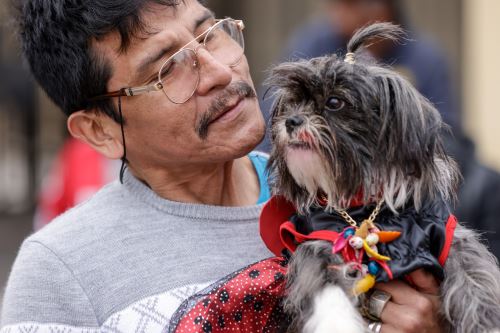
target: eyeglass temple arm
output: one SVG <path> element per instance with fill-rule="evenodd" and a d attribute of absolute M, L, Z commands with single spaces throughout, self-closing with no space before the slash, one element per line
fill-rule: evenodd
<path fill-rule="evenodd" d="M 91 98 L 89 101 L 95 101 L 102 100 L 114 97 L 127 96 L 134 96 L 154 91 L 162 90 L 163 86 L 161 82 L 157 82 L 157 83 L 145 86 L 139 87 L 127 88 L 123 88 L 117 91 L 112 92 L 102 95 Z"/>
<path fill-rule="evenodd" d="M 141 87 L 127 88 L 122 89 L 124 92 L 126 96 L 133 96 L 142 94 L 154 91 L 158 91 L 162 89 L 163 89 L 163 85 L 161 82 L 157 82 L 157 83 Z"/>

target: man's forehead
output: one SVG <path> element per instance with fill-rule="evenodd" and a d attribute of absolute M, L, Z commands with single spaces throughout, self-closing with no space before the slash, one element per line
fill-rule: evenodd
<path fill-rule="evenodd" d="M 154 43 L 155 39 L 161 40 L 168 39 L 168 36 L 174 36 L 178 33 L 177 29 L 181 28 L 194 26 L 199 18 L 208 15 L 213 16 L 212 12 L 202 5 L 196 0 L 185 0 L 179 2 L 178 6 L 167 6 L 155 3 L 150 3 L 140 12 L 140 23 L 136 31 L 131 31 L 129 35 L 130 43 L 126 48 L 123 48 L 123 42 L 121 34 L 118 30 L 114 30 L 97 40 L 92 41 L 93 46 L 107 55 L 112 52 L 117 56 L 128 53 L 132 53 L 150 43 Z"/>
<path fill-rule="evenodd" d="M 137 81 L 139 73 L 138 69 L 146 62 L 152 59 L 169 44 L 175 43 L 175 41 L 179 39 L 179 35 L 191 30 L 199 20 L 208 16 L 213 17 L 213 13 L 203 6 L 196 0 L 184 0 L 178 4 L 175 8 L 154 4 L 150 5 L 141 15 L 141 19 L 144 24 L 143 32 L 132 35 L 129 46 L 124 52 L 120 52 L 121 38 L 119 31 L 114 31 L 97 40 L 92 40 L 92 47 L 96 52 L 98 56 L 103 58 L 111 66 L 112 74 L 108 84 L 108 89 L 116 90 L 126 86 L 141 84 Z"/>

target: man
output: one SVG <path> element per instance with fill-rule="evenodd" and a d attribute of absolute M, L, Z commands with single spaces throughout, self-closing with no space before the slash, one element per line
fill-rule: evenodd
<path fill-rule="evenodd" d="M 66 213 L 24 242 L 10 276 L 3 305 L 2 333 L 35 330 L 39 332 L 65 331 L 80 332 L 162 332 L 169 325 L 171 318 L 184 300 L 212 283 L 251 263 L 271 255 L 258 237 L 257 222 L 262 202 L 269 198 L 262 170 L 263 160 L 260 155 L 250 152 L 264 136 L 264 124 L 258 105 L 243 50 L 242 22 L 230 19 L 216 21 L 212 13 L 195 0 L 176 1 L 168 0 L 118 0 L 105 2 L 94 0 L 26 0 L 21 11 L 21 34 L 25 54 L 37 79 L 48 94 L 68 115 L 68 128 L 72 135 L 84 141 L 108 158 L 121 159 L 129 166 L 122 174 L 123 184 L 116 182 L 106 187 L 89 200 Z M 438 287 L 433 279 L 418 271 L 413 278 L 419 292 L 400 281 L 378 287 L 391 293 L 393 297 L 382 313 L 382 332 L 438 332 L 436 313 Z M 201 327 L 205 332 L 215 328 L 214 324 Z"/>

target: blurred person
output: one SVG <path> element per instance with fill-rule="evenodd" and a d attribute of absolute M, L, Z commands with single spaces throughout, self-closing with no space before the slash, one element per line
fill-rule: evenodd
<path fill-rule="evenodd" d="M 267 157 L 252 151 L 262 139 L 265 129 L 243 48 L 243 22 L 231 19 L 216 20 L 214 14 L 196 0 L 116 0 L 105 2 L 94 0 L 23 0 L 19 17 L 24 53 L 38 82 L 68 116 L 67 124 L 70 133 L 109 158 L 124 161 L 119 180 L 106 186 L 90 199 L 68 211 L 23 243 L 11 272 L 4 296 L 0 332 L 53 331 L 91 332 L 113 331 L 128 332 L 165 332 L 172 316 L 187 298 L 235 271 L 271 255 L 260 239 L 257 222 L 263 204 L 270 197 L 264 170 Z M 436 314 L 439 290 L 436 280 L 421 270 L 412 275 L 417 290 L 400 281 L 389 282 L 384 288 L 396 298 L 403 300 L 398 307 L 384 313 L 383 329 L 405 332 L 440 332 L 442 328 Z M 190 321 L 206 332 L 225 322 L 212 323 L 196 318 Z M 224 303 L 232 298 L 227 291 L 221 290 L 217 301 Z M 250 278 L 257 278 L 259 274 L 251 272 Z M 406 321 L 395 320 L 405 315 Z"/>
<path fill-rule="evenodd" d="M 460 188 L 456 216 L 470 227 L 484 232 L 484 237 L 493 253 L 500 259 L 500 227 L 496 221 L 500 213 L 500 194 L 500 177 L 499 173 L 483 165 L 477 160 L 473 142 L 462 132 L 460 122 L 460 111 L 456 89 L 452 82 L 448 64 L 440 48 L 434 41 L 415 30 L 405 15 L 402 0 L 322 0 L 325 7 L 324 15 L 299 28 L 290 38 L 284 50 L 283 59 L 310 58 L 339 52 L 346 53 L 345 48 L 349 39 L 356 30 L 370 23 L 387 21 L 400 25 L 409 31 L 410 40 L 402 44 L 397 44 L 390 41 L 375 42 L 368 49 L 369 53 L 382 63 L 388 64 L 403 75 L 426 97 L 433 103 L 440 112 L 444 121 L 448 123 L 452 129 L 453 134 L 444 134 L 448 151 L 459 163 L 464 180 Z M 267 119 L 272 100 L 264 99 L 260 104 Z M 267 136 L 260 148 L 266 151 L 271 147 Z"/>
<path fill-rule="evenodd" d="M 56 155 L 48 173 L 43 179 L 34 217 L 34 229 L 38 230 L 58 216 L 74 206 L 83 202 L 88 199 L 93 195 L 103 186 L 113 181 L 117 177 L 119 166 L 118 161 L 108 159 L 88 145 L 77 139 L 71 137 L 66 139 L 63 145 Z"/>
<path fill-rule="evenodd" d="M 500 173 L 482 164 L 477 158 L 474 143 L 459 129 L 452 133 L 448 133 L 445 138 L 445 142 L 449 154 L 455 158 L 459 165 L 463 176 L 463 181 L 459 189 L 456 216 L 468 226 L 476 229 L 481 232 L 484 239 L 489 246 L 492 253 L 500 260 L 500 226 L 498 222 L 498 216 L 500 216 Z"/>

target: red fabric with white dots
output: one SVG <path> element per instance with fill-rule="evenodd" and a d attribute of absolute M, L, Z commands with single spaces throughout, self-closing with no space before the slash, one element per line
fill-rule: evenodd
<path fill-rule="evenodd" d="M 262 261 L 248 267 L 235 276 L 212 291 L 185 314 L 180 321 L 174 332 L 178 333 L 197 332 L 243 332 L 253 333 L 258 332 L 279 332 L 283 330 L 279 327 L 287 322 L 280 305 L 285 289 L 286 260 L 281 257 L 274 257 Z"/>

